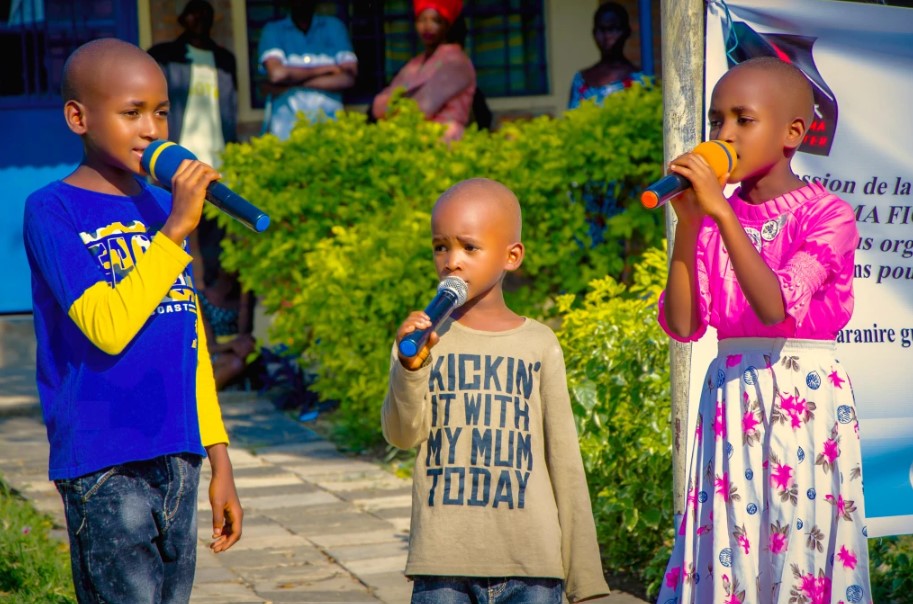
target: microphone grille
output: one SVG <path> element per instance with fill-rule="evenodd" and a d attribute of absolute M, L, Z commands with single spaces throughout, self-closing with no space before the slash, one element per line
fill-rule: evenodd
<path fill-rule="evenodd" d="M 719 140 L 709 140 L 701 143 L 694 148 L 695 153 L 702 156 L 710 165 L 717 177 L 720 177 L 735 170 L 737 166 L 737 155 L 734 148 L 730 143 Z"/>
<path fill-rule="evenodd" d="M 456 307 L 463 305 L 466 301 L 468 297 L 468 285 L 462 278 L 455 276 L 448 276 L 439 283 L 438 291 L 449 290 L 453 292 L 457 297 Z"/>

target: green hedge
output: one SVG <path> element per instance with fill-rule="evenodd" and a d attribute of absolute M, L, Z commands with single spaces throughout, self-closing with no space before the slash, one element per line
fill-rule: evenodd
<path fill-rule="evenodd" d="M 222 170 L 231 187 L 270 213 L 273 223 L 265 233 L 255 234 L 220 216 L 231 236 L 222 258 L 258 296 L 272 318 L 270 338 L 299 354 L 316 378 L 313 388 L 323 400 L 341 401 L 331 421 L 343 444 L 355 450 L 382 443 L 379 418 L 395 330 L 411 310 L 422 307 L 437 286 L 430 240 L 430 210 L 438 195 L 457 181 L 481 175 L 503 182 L 518 195 L 523 211 L 526 258 L 520 271 L 510 275 L 505 286 L 508 302 L 517 312 L 563 325 L 559 332 L 567 354 L 568 372 L 600 537 L 609 567 L 640 573 L 670 533 L 671 515 L 667 345 L 655 322 L 655 293 L 665 273 L 663 214 L 642 209 L 637 197 L 644 186 L 662 174 L 662 92 L 638 87 L 610 97 L 602 108 L 587 104 L 556 119 L 546 117 L 506 124 L 496 134 L 470 129 L 459 143 L 441 143 L 442 126 L 424 120 L 412 102 L 399 100 L 393 119 L 369 126 L 360 114 L 343 114 L 338 120 L 299 125 L 285 143 L 269 136 L 227 149 Z M 592 239 L 583 197 L 602 194 L 608 189 L 628 210 L 608 220 L 602 240 Z M 618 282 L 639 265 L 631 286 Z"/>
<path fill-rule="evenodd" d="M 904 604 L 913 601 L 913 536 L 909 535 L 904 536 L 869 539 L 870 566 L 873 595 L 873 601 L 882 604 Z"/>
<path fill-rule="evenodd" d="M 284 143 L 269 135 L 226 150 L 223 172 L 230 186 L 272 214 L 271 228 L 257 235 L 219 216 L 231 234 L 222 258 L 226 265 L 239 271 L 244 286 L 254 290 L 272 318 L 271 337 L 301 356 L 317 375 L 316 390 L 322 399 L 342 401 L 333 421 L 341 441 L 354 450 L 380 443 L 379 415 L 394 332 L 407 313 L 425 303 L 436 286 L 429 235 L 429 212 L 437 196 L 456 181 L 482 175 L 502 181 L 516 192 L 523 206 L 526 256 L 522 269 L 507 280 L 508 302 L 519 312 L 561 324 L 557 332 L 564 347 L 575 414 L 606 567 L 634 572 L 656 590 L 672 544 L 671 439 L 669 421 L 667 341 L 655 321 L 655 296 L 665 276 L 662 212 L 645 212 L 635 198 L 644 185 L 660 176 L 663 155 L 661 91 L 636 88 L 608 98 L 602 109 L 587 104 L 558 118 L 507 124 L 495 134 L 468 130 L 463 141 L 450 145 L 441 142 L 442 126 L 425 121 L 412 103 L 401 101 L 393 119 L 369 126 L 360 114 L 343 114 L 337 121 L 302 123 Z M 871 541 L 872 577 L 877 601 L 902 602 L 911 589 L 911 537 Z M 582 199 L 612 188 L 628 210 L 608 221 L 603 242 L 591 241 Z M 633 284 L 618 283 L 635 266 Z"/>
<path fill-rule="evenodd" d="M 430 216 L 428 212 L 395 206 L 388 212 L 378 213 L 351 227 L 334 227 L 332 238 L 326 239 L 304 258 L 304 267 L 313 286 L 305 286 L 293 299 L 293 307 L 284 320 L 292 316 L 308 326 L 310 340 L 303 357 L 311 362 L 317 379 L 313 387 L 323 399 L 342 401 L 334 422 L 337 436 L 351 448 L 363 448 L 380 443 L 380 407 L 385 394 L 394 333 L 416 301 L 428 298 L 438 283 L 433 270 L 427 270 L 430 251 L 428 237 Z"/>
<path fill-rule="evenodd" d="M 656 321 L 656 301 L 666 278 L 666 253 L 661 248 L 648 251 L 635 271 L 633 285 L 626 287 L 609 277 L 595 280 L 579 305 L 571 294 L 557 299 L 563 327 L 557 332 L 565 353 L 569 383 L 599 537 L 607 567 L 649 577 L 655 582 L 663 573 L 672 542 L 672 476 L 668 340 Z"/>
<path fill-rule="evenodd" d="M 410 310 L 423 306 L 436 285 L 431 250 L 428 214 L 436 198 L 456 181 L 483 175 L 503 182 L 517 193 L 524 212 L 524 239 L 528 252 L 523 266 L 506 284 L 508 302 L 517 312 L 541 318 L 553 311 L 555 295 L 581 293 L 592 279 L 608 275 L 619 277 L 636 259 L 629 251 L 658 246 L 664 237 L 662 213 L 644 210 L 636 198 L 645 184 L 662 174 L 662 102 L 660 90 L 637 88 L 609 98 L 603 108 L 588 104 L 557 119 L 545 117 L 507 124 L 495 133 L 469 129 L 461 141 L 451 144 L 441 142 L 442 125 L 425 121 L 412 101 L 399 100 L 392 119 L 368 126 L 363 115 L 347 113 L 335 120 L 300 124 L 286 142 L 267 135 L 245 144 L 228 146 L 222 170 L 227 184 L 272 215 L 269 230 L 258 235 L 220 216 L 231 235 L 223 253 L 223 263 L 239 272 L 242 283 L 254 290 L 273 320 L 270 338 L 303 355 L 318 378 L 314 387 L 321 399 L 342 401 L 335 420 L 349 447 L 362 448 L 382 442 L 377 415 L 385 389 L 387 360 L 395 330 Z M 582 195 L 609 186 L 629 209 L 608 221 L 604 242 L 596 243 L 590 237 Z"/>

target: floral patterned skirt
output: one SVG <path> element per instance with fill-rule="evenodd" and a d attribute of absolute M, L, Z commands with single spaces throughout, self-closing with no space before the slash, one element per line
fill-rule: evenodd
<path fill-rule="evenodd" d="M 710 364 L 703 387 L 689 469 L 686 507 L 658 599 L 658 604 L 869 604 L 872 600 L 869 578 L 859 436 L 855 404 L 849 379 L 836 357 L 834 342 L 759 338 L 737 338 L 720 341 L 718 357 Z"/>

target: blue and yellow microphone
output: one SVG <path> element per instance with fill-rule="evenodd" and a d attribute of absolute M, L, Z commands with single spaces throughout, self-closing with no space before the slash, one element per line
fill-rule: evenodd
<path fill-rule="evenodd" d="M 140 162 L 144 170 L 163 186 L 170 189 L 173 176 L 184 159 L 197 160 L 196 156 L 186 148 L 166 140 L 153 141 L 144 151 Z M 256 232 L 263 232 L 269 226 L 270 220 L 269 216 L 223 184 L 217 181 L 210 183 L 205 199 L 242 224 Z"/>

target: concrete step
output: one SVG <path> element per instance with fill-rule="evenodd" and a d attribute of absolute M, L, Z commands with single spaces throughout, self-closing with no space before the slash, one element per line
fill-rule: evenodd
<path fill-rule="evenodd" d="M 0 315 L 0 416 L 38 414 L 38 404 L 35 369 L 36 343 L 31 315 Z"/>
<path fill-rule="evenodd" d="M 0 315 L 0 371 L 7 370 L 20 370 L 24 368 L 34 370 L 35 365 L 36 345 L 32 315 Z"/>

